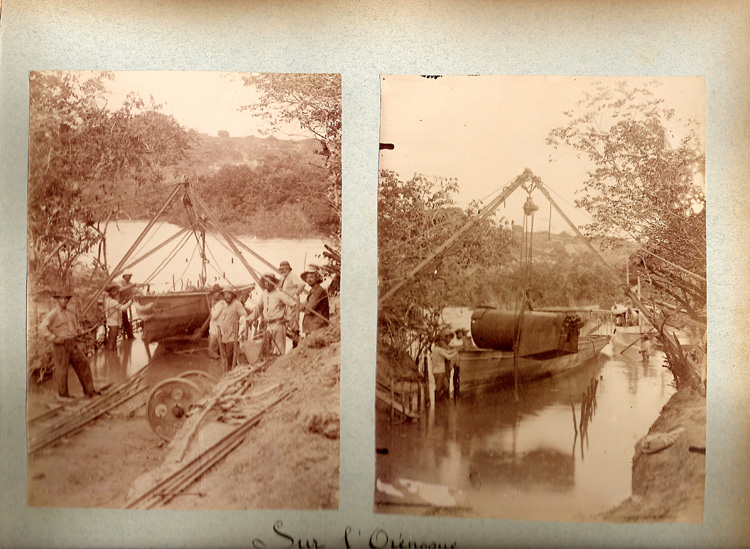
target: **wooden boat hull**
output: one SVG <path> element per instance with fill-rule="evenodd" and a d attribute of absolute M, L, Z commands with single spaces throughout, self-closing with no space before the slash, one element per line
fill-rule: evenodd
<path fill-rule="evenodd" d="M 514 378 L 513 352 L 481 349 L 474 350 L 461 350 L 459 360 L 460 370 L 459 377 L 461 394 L 475 394 L 493 390 L 513 382 Z M 605 335 L 593 335 L 579 337 L 578 352 L 540 357 L 521 357 L 517 358 L 519 380 L 526 381 L 548 377 L 571 370 L 598 356 L 599 352 L 609 343 L 610 337 Z"/>
<path fill-rule="evenodd" d="M 195 331 L 201 328 L 209 315 L 209 290 L 204 291 L 197 291 L 177 292 L 148 295 L 138 295 L 134 297 L 136 304 L 136 316 L 141 319 L 143 326 L 142 340 L 147 343 L 156 342 L 169 338 L 194 335 Z"/>

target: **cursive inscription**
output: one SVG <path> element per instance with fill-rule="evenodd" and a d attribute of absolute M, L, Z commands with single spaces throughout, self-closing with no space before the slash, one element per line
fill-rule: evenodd
<path fill-rule="evenodd" d="M 316 538 L 308 539 L 298 538 L 283 531 L 283 522 L 280 519 L 273 524 L 273 531 L 275 535 L 272 543 L 268 544 L 259 538 L 253 539 L 252 544 L 253 548 L 258 549 L 284 548 L 311 549 L 324 549 L 325 545 L 319 543 Z"/>
<path fill-rule="evenodd" d="M 367 546 L 371 549 L 456 549 L 458 546 L 456 541 L 445 543 L 433 541 L 419 541 L 415 539 L 405 539 L 401 531 L 397 536 L 392 536 L 385 530 L 381 528 L 375 528 L 369 537 Z M 361 531 L 359 530 L 355 533 L 351 527 L 347 526 L 345 529 L 344 541 L 347 549 L 351 549 L 356 546 L 355 543 L 361 539 Z"/>

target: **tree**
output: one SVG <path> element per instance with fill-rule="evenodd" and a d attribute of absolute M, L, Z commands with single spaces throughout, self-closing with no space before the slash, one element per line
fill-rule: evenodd
<path fill-rule="evenodd" d="M 292 123 L 296 123 L 304 130 L 315 137 L 321 143 L 321 149 L 317 153 L 323 158 L 323 166 L 328 174 L 328 186 L 326 194 L 331 208 L 336 212 L 339 219 L 341 215 L 341 158 L 342 104 L 341 78 L 340 74 L 295 74 L 266 73 L 243 76 L 243 85 L 256 87 L 261 97 L 256 103 L 242 107 L 241 110 L 248 110 L 268 123 L 271 129 L 265 132 L 277 131 Z"/>
<path fill-rule="evenodd" d="M 696 182 L 697 176 L 705 171 L 705 158 L 697 122 L 677 118 L 673 109 L 667 108 L 663 99 L 657 97 L 658 83 L 654 82 L 641 87 L 630 87 L 623 82 L 613 88 L 601 85 L 577 103 L 576 108 L 565 113 L 569 119 L 568 125 L 552 129 L 546 141 L 556 147 L 564 145 L 582 153 L 593 165 L 580 192 L 584 195 L 575 203 L 591 214 L 594 221 L 585 228 L 589 236 L 609 237 L 626 234 L 640 247 L 630 258 L 632 269 L 648 283 L 648 297 L 653 307 L 654 319 L 660 326 L 680 310 L 690 321 L 705 324 L 706 288 L 705 193 Z"/>
<path fill-rule="evenodd" d="M 178 162 L 189 144 L 187 132 L 170 116 L 163 115 L 152 99 L 148 104 L 134 94 L 128 95 L 126 102 L 116 112 L 107 109 L 105 81 L 114 79 L 114 73 L 106 73 L 57 72 L 31 72 L 29 77 L 30 89 L 28 222 L 29 266 L 31 279 L 41 279 L 48 270 L 52 270 L 58 283 L 68 281 L 71 270 L 80 256 L 88 251 L 102 236 L 96 223 L 114 214 L 118 206 L 110 202 L 117 194 L 117 183 L 128 179 L 138 185 L 161 182 L 163 176 L 160 168 Z"/>
<path fill-rule="evenodd" d="M 511 231 L 501 225 L 501 221 L 488 218 L 478 224 L 477 228 L 458 244 L 441 254 L 431 266 L 415 276 L 403 289 L 387 302 L 381 304 L 379 312 L 379 341 L 402 351 L 412 350 L 414 358 L 430 344 L 440 327 L 443 307 L 453 304 L 466 304 L 471 298 L 467 291 L 474 284 L 481 284 L 483 279 L 478 273 L 491 271 L 507 260 L 508 250 L 513 240 Z M 409 181 L 401 181 L 394 172 L 383 170 L 380 174 L 379 188 L 378 227 L 379 284 L 382 294 L 390 286 L 403 279 L 412 268 L 430 255 L 454 232 L 468 221 L 468 213 L 454 206 L 452 196 L 457 192 L 457 181 L 453 179 L 433 178 L 417 175 Z M 469 211 L 476 212 L 476 208 L 469 207 Z M 411 348 L 416 341 L 416 349 Z"/>

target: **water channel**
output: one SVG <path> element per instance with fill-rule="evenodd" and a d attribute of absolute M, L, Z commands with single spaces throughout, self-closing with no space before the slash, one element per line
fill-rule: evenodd
<path fill-rule="evenodd" d="M 194 360 L 198 355 L 190 349 L 195 345 L 176 342 L 144 344 L 136 332 L 136 339 L 119 339 L 116 352 L 98 349 L 91 358 L 91 366 L 96 388 L 119 383 L 136 373 L 150 363 L 155 367 L 151 368 L 146 379 L 152 385 L 164 378 L 180 375 L 187 367 L 201 369 L 216 377 L 221 375 L 218 361 L 212 362 Z M 141 257 L 180 231 L 180 227 L 167 223 L 157 223 L 134 251 L 126 266 L 137 262 L 126 270 L 133 274 L 132 282 L 142 285 L 140 292 L 151 293 L 185 289 L 188 284 L 195 284 L 201 272 L 199 241 L 189 232 L 182 246 L 179 238 L 140 261 Z M 273 266 L 277 267 L 282 260 L 288 260 L 298 276 L 311 263 L 325 263 L 321 256 L 324 249 L 323 242 L 318 239 L 260 239 L 245 235 L 235 235 L 238 239 Z M 206 234 L 207 284 L 243 286 L 253 282 L 253 278 L 224 241 L 215 234 Z M 107 230 L 107 263 L 111 269 L 118 264 L 148 224 L 143 221 L 120 221 L 110 224 Z M 243 248 L 243 255 L 251 266 L 262 274 L 271 270 L 265 263 Z M 75 376 L 71 371 L 70 387 L 77 387 Z M 249 305 L 258 296 L 257 291 L 250 295 Z M 131 313 L 137 321 L 137 307 L 132 307 Z"/>
<path fill-rule="evenodd" d="M 490 518 L 572 521 L 596 520 L 598 516 L 631 495 L 631 462 L 636 440 L 645 435 L 674 390 L 671 373 L 665 367 L 662 352 L 655 352 L 644 361 L 635 346 L 623 351 L 623 346 L 610 343 L 598 357 L 573 372 L 522 386 L 518 403 L 510 389 L 487 394 L 440 402 L 428 408 L 419 421 L 392 423 L 380 414 L 376 432 L 377 457 L 376 466 L 378 480 L 398 488 L 420 483 L 448 488 L 450 496 L 435 500 L 435 505 L 457 505 L 441 510 L 441 514 Z M 573 408 L 580 424 L 582 396 L 593 379 L 597 381 L 593 412 L 583 435 L 574 428 Z M 398 513 L 421 513 L 420 507 L 379 503 L 376 492 L 377 512 Z"/>

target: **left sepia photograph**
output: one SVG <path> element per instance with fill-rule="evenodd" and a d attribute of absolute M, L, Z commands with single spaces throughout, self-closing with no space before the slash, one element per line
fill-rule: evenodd
<path fill-rule="evenodd" d="M 46 71 L 29 73 L 29 135 L 27 317 L 27 369 L 28 507 L 224 510 L 228 509 L 338 509 L 339 499 L 341 196 L 342 95 L 340 74 Z"/>

